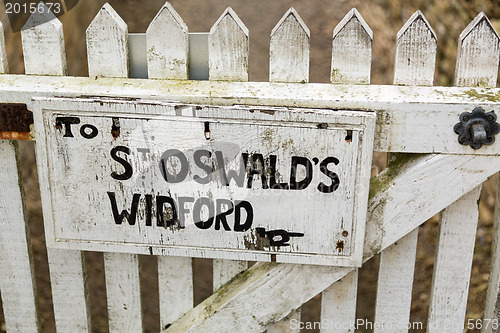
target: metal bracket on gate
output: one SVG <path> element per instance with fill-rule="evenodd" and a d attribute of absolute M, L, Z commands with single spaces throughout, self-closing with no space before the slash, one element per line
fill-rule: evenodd
<path fill-rule="evenodd" d="M 484 145 L 490 145 L 494 143 L 496 134 L 500 133 L 500 124 L 496 123 L 497 117 L 493 110 L 487 113 L 480 107 L 475 107 L 472 112 L 464 112 L 459 116 L 460 122 L 455 125 L 454 128 L 455 133 L 459 135 L 458 140 L 461 145 L 469 145 L 474 149 L 479 149 Z"/>
<path fill-rule="evenodd" d="M 32 140 L 33 138 L 31 134 L 31 126 L 33 123 L 33 113 L 27 109 L 27 105 L 19 103 L 18 104 L 12 103 L 0 103 L 0 139 L 21 140 Z"/>

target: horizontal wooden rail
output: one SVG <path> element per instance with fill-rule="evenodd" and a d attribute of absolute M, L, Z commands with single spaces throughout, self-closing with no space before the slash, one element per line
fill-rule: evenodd
<path fill-rule="evenodd" d="M 276 106 L 287 105 L 298 107 L 356 110 L 377 112 L 377 123 L 375 143 L 375 151 L 418 153 L 435 153 L 489 155 L 500 155 L 500 142 L 477 150 L 459 144 L 452 127 L 459 121 L 459 115 L 465 111 L 471 112 L 475 107 L 481 106 L 488 112 L 493 110 L 496 114 L 500 114 L 500 89 L 495 88 L 445 87 L 424 87 L 365 85 L 298 84 L 283 83 L 196 81 L 152 80 L 116 78 L 59 77 L 11 75 L 0 75 L 0 103 L 26 103 L 29 107 L 32 96 L 49 96 L 115 98 L 173 101 L 184 103 L 219 105 L 259 105 Z"/>

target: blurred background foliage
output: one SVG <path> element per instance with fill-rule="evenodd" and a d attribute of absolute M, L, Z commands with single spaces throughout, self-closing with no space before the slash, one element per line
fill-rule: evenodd
<path fill-rule="evenodd" d="M 421 10 L 437 34 L 438 42 L 435 85 L 453 86 L 458 36 L 479 12 L 484 11 L 496 29 L 500 32 L 500 3 L 496 0 L 374 0 L 370 1 L 352 0 L 182 0 L 170 0 L 189 28 L 190 32 L 207 32 L 227 6 L 231 6 L 250 30 L 250 58 L 249 68 L 251 81 L 267 81 L 269 68 L 269 36 L 272 29 L 289 7 L 294 7 L 311 31 L 310 82 L 328 82 L 331 62 L 331 41 L 333 29 L 351 8 L 356 7 L 373 31 L 372 84 L 392 84 L 396 36 L 399 29 L 416 10 Z M 54 324 L 44 240 L 34 153 L 32 143 L 20 143 L 23 171 L 38 288 L 41 294 L 40 303 L 42 328 L 44 332 L 54 332 Z M 469 296 L 467 318 L 482 318 L 488 277 L 492 236 L 493 213 L 495 186 L 491 180 L 484 185 L 480 205 L 480 216 Z M 105 1 L 99 0 L 80 0 L 72 10 L 60 17 L 64 30 L 69 75 L 88 76 L 86 59 L 85 30 Z M 420 228 L 413 295 L 411 321 L 425 321 L 427 317 L 438 222 L 438 217 L 434 217 Z M 97 253 L 88 253 L 86 258 L 89 277 L 90 300 L 92 307 L 92 322 L 95 332 L 104 332 L 108 330 L 107 324 L 102 255 Z M 110 0 L 111 4 L 128 24 L 129 32 L 145 32 L 149 24 L 163 4 L 163 0 Z M 142 256 L 145 328 L 147 332 L 158 331 L 158 302 L 153 291 L 159 283 L 155 274 L 155 258 Z M 376 257 L 364 265 L 360 272 L 357 312 L 358 317 L 373 320 L 378 264 Z M 0 0 L 0 19 L 4 25 L 10 72 L 22 74 L 24 70 L 20 33 L 11 31 L 6 15 L 4 3 Z M 195 304 L 199 303 L 211 293 L 211 260 L 197 260 L 195 262 Z M 320 294 L 302 307 L 302 317 L 304 321 L 319 321 Z M 375 154 L 373 175 L 385 168 L 385 154 Z M 0 332 L 6 330 L 0 308 Z M 422 332 L 426 329 L 411 331 Z"/>

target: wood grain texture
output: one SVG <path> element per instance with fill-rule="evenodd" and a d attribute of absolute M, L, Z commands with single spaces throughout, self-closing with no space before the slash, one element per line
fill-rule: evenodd
<path fill-rule="evenodd" d="M 492 87 L 496 86 L 499 62 L 500 54 L 500 38 L 489 21 L 485 14 L 482 11 L 466 28 L 460 35 L 458 43 L 457 60 L 455 74 L 455 84 L 458 86 L 469 86 Z"/>
<path fill-rule="evenodd" d="M 109 324 L 109 333 L 132 332 L 142 332 L 142 318 L 139 268 L 139 260 L 138 256 L 124 253 L 104 253 L 105 276 L 107 297 Z"/>
<path fill-rule="evenodd" d="M 213 259 L 213 290 L 216 291 L 225 284 L 238 274 L 244 271 L 248 268 L 248 261 L 235 260 Z"/>
<path fill-rule="evenodd" d="M 47 252 L 50 274 L 55 323 L 58 331 L 90 332 L 90 314 L 86 288 L 86 278 L 83 254 L 77 250 L 60 250 L 47 248 Z M 64 51 L 64 43 L 62 25 L 56 17 L 44 5 L 41 1 L 39 6 L 44 6 L 44 12 L 31 15 L 22 32 L 25 65 L 27 73 L 42 75 L 66 75 L 66 59 Z M 46 198 L 41 198 L 43 203 Z"/>
<path fill-rule="evenodd" d="M 300 333 L 300 325 L 299 327 L 301 313 L 300 308 L 296 310 L 292 310 L 292 312 L 282 320 L 278 322 L 267 328 L 267 333 Z"/>
<path fill-rule="evenodd" d="M 105 253 L 104 258 L 106 287 L 108 310 L 109 327 L 110 333 L 117 332 L 142 332 L 142 315 L 139 267 L 139 259 L 137 254 Z M 98 76 L 107 77 L 127 77 L 129 73 L 128 44 L 128 32 L 127 25 L 107 2 L 101 9 L 87 29 L 87 48 L 89 72 L 90 77 Z"/>
<path fill-rule="evenodd" d="M 397 36 L 396 55 L 394 77 L 394 84 L 399 85 L 426 85 L 430 86 L 433 84 L 437 45 L 437 38 L 435 33 L 422 13 L 418 10 L 410 18 L 400 30 Z"/>
<path fill-rule="evenodd" d="M 294 8 L 290 8 L 272 30 L 270 40 L 270 82 L 296 82 L 305 83 L 309 82 L 309 63 L 310 41 L 310 31 L 298 14 Z"/>
<path fill-rule="evenodd" d="M 437 332 L 441 333 L 462 331 L 465 317 L 475 240 L 478 216 L 478 201 L 481 190 L 481 185 L 458 200 L 443 211 L 440 222 L 440 227 L 436 252 L 427 331 L 430 333 Z"/>
<path fill-rule="evenodd" d="M 158 256 L 158 270 L 159 292 L 160 316 L 160 322 L 161 328 L 165 328 L 193 308 L 194 304 L 193 287 L 193 271 L 192 267 L 193 263 L 192 258 L 188 257 L 176 257 Z"/>
<path fill-rule="evenodd" d="M 127 25 L 114 9 L 107 2 L 100 10 L 86 31 L 87 51 L 89 74 L 90 78 L 99 76 L 108 77 L 129 77 L 128 31 Z"/>
<path fill-rule="evenodd" d="M 209 61 L 209 79 L 221 81 L 248 81 L 248 66 L 249 44 L 249 32 L 247 28 L 241 20 L 229 6 L 212 27 L 208 39 Z"/>
<path fill-rule="evenodd" d="M 331 83 L 342 84 L 369 84 L 370 80 L 371 57 L 372 43 L 372 32 L 357 10 L 353 8 L 334 29 L 332 47 L 332 62 Z M 336 282 L 322 292 L 321 315 L 321 319 L 329 323 L 345 323 L 354 322 L 356 318 L 356 310 L 358 279 L 358 270 L 354 269 L 347 276 Z M 351 332 L 353 328 L 343 326 L 337 327 L 334 325 L 323 325 L 320 332 Z"/>
<path fill-rule="evenodd" d="M 500 161 L 493 157 L 474 156 L 476 157 L 431 155 L 414 157 L 380 174 L 372 184 L 372 192 L 369 206 L 364 255 L 365 261 L 389 246 L 413 230 L 422 223 L 479 185 L 490 176 L 500 170 Z M 220 323 L 224 321 L 224 328 L 229 331 L 244 327 L 250 332 L 260 332 L 270 323 L 286 316 L 294 309 L 306 302 L 336 281 L 348 274 L 353 269 L 323 266 L 258 263 L 227 285 L 216 295 L 209 298 L 172 325 L 166 332 L 203 332 L 220 330 Z M 283 293 L 282 290 L 289 290 L 292 285 L 294 293 Z M 266 304 L 262 302 L 262 295 L 268 295 Z M 431 170 L 442 170 L 439 175 Z M 310 283 L 313 276 L 315 283 Z"/>
<path fill-rule="evenodd" d="M 342 20 L 335 28 L 333 33 L 332 48 L 331 83 L 340 84 L 370 84 L 370 75 L 373 33 L 358 11 L 354 7 Z"/>
<path fill-rule="evenodd" d="M 2 23 L 0 21 L 0 74 L 5 74 L 9 72 L 7 58 L 7 53 L 5 41 L 4 31 Z"/>
<path fill-rule="evenodd" d="M 148 27 L 146 34 L 148 46 L 148 66 L 149 78 L 174 79 L 188 79 L 188 29 L 182 19 L 167 1 Z M 158 284 L 160 319 L 160 327 L 165 328 L 194 307 L 193 259 L 188 257 L 157 256 L 158 270 Z"/>
<path fill-rule="evenodd" d="M 495 178 L 496 189 L 494 218 L 493 239 L 492 247 L 491 251 L 492 255 L 489 281 L 488 282 L 488 286 L 485 303 L 484 320 L 492 320 L 492 322 L 500 320 L 500 303 L 499 299 L 500 291 L 500 189 L 500 176 L 497 174 Z M 500 328 L 495 325 L 489 324 L 491 325 L 484 325 L 481 331 L 483 333 L 496 333 L 500 331 Z"/>
<path fill-rule="evenodd" d="M 406 326 L 410 319 L 411 303 L 417 246 L 418 228 L 415 229 L 386 249 L 381 253 L 380 258 L 375 315 L 375 322 L 384 324 L 384 326 L 376 327 L 374 333 L 391 332 L 407 332 Z M 418 10 L 406 23 L 398 33 L 396 52 L 396 59 L 394 79 L 394 84 L 409 85 L 432 85 L 434 74 L 436 49 L 437 45 L 435 35 L 422 13 Z M 407 155 L 389 157 L 389 164 L 392 168 L 402 160 L 412 157 Z"/>
<path fill-rule="evenodd" d="M 375 316 L 375 322 L 380 323 L 385 325 L 374 328 L 375 333 L 389 332 L 407 332 L 406 326 L 410 318 L 411 302 L 416 254 L 418 233 L 418 227 L 408 234 L 383 251 L 380 258 Z"/>
<path fill-rule="evenodd" d="M 66 57 L 62 24 L 46 6 L 44 2 L 40 2 L 38 6 L 44 8 L 39 11 L 38 10 L 29 17 L 21 32 L 25 69 L 25 74 L 52 75 L 66 75 L 67 71 L 66 61 Z"/>
<path fill-rule="evenodd" d="M 188 53 L 189 43 L 188 28 L 182 19 L 169 2 L 166 2 L 150 24 L 146 32 L 147 48 L 148 78 L 157 79 L 185 80 L 189 78 L 188 63 Z"/>
<path fill-rule="evenodd" d="M 20 177 L 18 161 L 18 153 L 14 141 L 0 140 L 0 183 L 2 187 L 0 194 L 0 231 L 0 291 L 2 299 L 3 311 L 7 332 L 39 332 L 39 319 L 37 309 L 36 291 L 31 246 L 24 204 L 24 196 L 22 188 L 22 181 Z"/>
<path fill-rule="evenodd" d="M 358 279 L 358 269 L 355 269 L 346 275 L 322 292 L 321 307 L 321 320 L 328 324 L 322 326 L 320 332 L 323 333 L 350 333 L 354 332 L 354 328 L 349 324 L 355 321 Z M 337 326 L 333 325 L 337 322 Z"/>
<path fill-rule="evenodd" d="M 182 103 L 230 105 L 238 104 L 276 106 L 289 105 L 300 107 L 313 107 L 331 109 L 372 110 L 377 112 L 376 138 L 374 144 L 376 151 L 481 155 L 500 155 L 500 141 L 477 150 L 458 144 L 458 137 L 453 131 L 453 127 L 459 120 L 459 115 L 478 106 L 500 113 L 498 101 L 500 97 L 500 90 L 496 88 L 421 87 L 363 85 L 354 85 L 350 86 L 326 84 L 282 84 L 259 82 L 237 82 L 148 80 L 132 79 L 95 79 L 76 77 L 57 78 L 36 76 L 0 75 L 0 92 L 5 102 L 17 102 L 30 104 L 31 98 L 38 96 L 55 96 L 76 97 L 84 95 L 92 96 L 125 97 L 173 101 L 178 101 Z"/>
<path fill-rule="evenodd" d="M 86 271 L 84 257 L 84 253 L 77 250 L 70 250 L 47 248 L 51 286 L 55 320 L 57 330 L 61 332 L 91 332 L 90 317 L 90 305 L 86 288 Z"/>
<path fill-rule="evenodd" d="M 232 9 L 228 7 L 212 27 L 208 39 L 209 67 L 209 80 L 236 81 L 248 81 L 249 32 L 248 29 Z M 217 290 L 238 274 L 247 269 L 248 265 L 247 261 L 241 261 L 217 259 L 213 261 L 213 291 Z"/>

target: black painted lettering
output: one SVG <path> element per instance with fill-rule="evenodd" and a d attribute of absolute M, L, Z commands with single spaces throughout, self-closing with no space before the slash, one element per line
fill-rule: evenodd
<path fill-rule="evenodd" d="M 212 174 L 213 170 L 212 166 L 207 164 L 203 163 L 202 158 L 206 156 L 206 159 L 210 159 L 212 155 L 211 151 L 205 150 L 196 150 L 194 153 L 193 158 L 196 165 L 197 166 L 201 169 L 206 172 L 206 176 L 202 178 L 201 176 L 195 175 L 193 176 L 193 180 L 200 184 L 206 184 L 212 181 Z"/>
<path fill-rule="evenodd" d="M 252 224 L 253 220 L 253 208 L 251 204 L 247 201 L 235 201 L 235 221 L 233 230 L 237 232 L 243 232 L 249 230 Z M 244 223 L 242 224 L 240 223 L 241 219 L 241 210 L 245 210 L 246 212 L 246 219 Z"/>
<path fill-rule="evenodd" d="M 320 171 L 328 177 L 329 177 L 331 181 L 331 185 L 327 185 L 322 182 L 320 184 L 319 183 L 317 188 L 320 192 L 325 193 L 331 193 L 335 191 L 339 186 L 340 182 L 339 177 L 336 173 L 331 171 L 328 169 L 328 165 L 331 163 L 338 165 L 339 161 L 337 158 L 333 157 L 326 157 L 320 164 Z"/>
<path fill-rule="evenodd" d="M 77 117 L 56 117 L 56 127 L 57 127 L 61 128 L 63 123 L 65 128 L 65 133 L 62 137 L 74 137 L 71 130 L 71 125 L 80 123 L 80 119 Z"/>
<path fill-rule="evenodd" d="M 133 174 L 133 170 L 131 164 L 126 160 L 122 158 L 117 155 L 118 152 L 122 152 L 128 155 L 130 155 L 131 152 L 129 148 L 124 146 L 117 146 L 112 149 L 110 154 L 113 159 L 114 160 L 121 164 L 124 168 L 124 172 L 121 174 L 115 173 L 117 172 L 112 172 L 111 175 L 112 178 L 118 180 L 126 180 L 131 178 Z"/>
<path fill-rule="evenodd" d="M 178 201 L 179 219 L 179 226 L 182 228 L 186 227 L 185 226 L 185 214 L 190 212 L 189 211 L 191 210 L 185 208 L 185 203 L 192 203 L 194 202 L 194 198 L 190 197 L 178 197 Z"/>
<path fill-rule="evenodd" d="M 276 183 L 276 179 L 277 169 L 276 171 L 277 156 L 275 155 L 269 155 L 270 165 L 270 171 L 271 173 L 269 177 L 270 178 L 269 183 L 269 187 L 272 189 L 280 189 L 287 190 L 290 188 L 289 187 L 288 183 Z"/>
<path fill-rule="evenodd" d="M 212 226 L 214 219 L 214 205 L 211 199 L 207 197 L 200 197 L 195 201 L 193 209 L 193 216 L 194 224 L 200 229 L 208 229 Z M 208 219 L 205 221 L 202 220 L 201 215 L 202 209 L 205 205 L 208 210 Z"/>
<path fill-rule="evenodd" d="M 263 155 L 261 154 L 255 153 L 257 154 L 252 154 L 252 157 L 250 167 L 248 171 L 247 189 L 248 188 L 252 188 L 253 176 L 255 175 L 259 175 L 261 179 L 263 189 L 268 189 L 269 187 L 267 183 L 267 179 Z"/>
<path fill-rule="evenodd" d="M 306 188 L 311 183 L 313 174 L 313 165 L 308 159 L 304 157 L 292 156 L 291 168 L 290 179 L 290 190 L 302 190 Z M 297 173 L 299 165 L 305 168 L 306 174 L 303 180 L 297 181 Z"/>
<path fill-rule="evenodd" d="M 98 134 L 98 129 L 94 126 L 90 124 L 85 124 L 81 126 L 80 131 L 81 136 L 87 139 L 91 139 L 96 137 Z M 88 128 L 89 132 L 87 134 L 87 130 Z"/>
<path fill-rule="evenodd" d="M 146 205 L 145 212 L 146 226 L 152 226 L 152 195 L 145 195 L 145 207 Z"/>
<path fill-rule="evenodd" d="M 110 200 L 112 210 L 115 223 L 119 225 L 121 224 L 124 218 L 128 221 L 129 225 L 135 225 L 136 218 L 137 214 L 137 210 L 141 194 L 133 194 L 132 203 L 130 213 L 124 209 L 119 215 L 118 211 L 115 194 L 114 192 L 107 192 L 108 196 Z"/>
<path fill-rule="evenodd" d="M 242 188 L 244 185 L 245 175 L 246 171 L 245 169 L 247 164 L 248 158 L 248 154 L 243 153 L 241 158 L 239 168 L 239 172 L 236 172 L 236 170 L 226 170 L 225 162 L 223 155 L 221 151 L 215 151 L 216 158 L 221 180 L 224 186 L 228 186 L 233 179 L 238 187 Z"/>
<path fill-rule="evenodd" d="M 183 181 L 186 177 L 188 173 L 189 169 L 189 164 L 187 158 L 184 153 L 177 149 L 169 149 L 164 152 L 161 157 L 160 162 L 160 168 L 163 178 L 169 183 L 179 183 Z M 177 173 L 173 174 L 168 170 L 168 165 L 172 166 L 175 170 L 178 162 L 180 169 Z"/>
<path fill-rule="evenodd" d="M 231 214 L 234 210 L 234 206 L 231 200 L 225 199 L 217 199 L 216 202 L 216 209 L 215 230 L 220 230 L 221 223 L 224 229 L 224 230 L 229 231 L 231 230 L 227 222 L 227 218 L 226 217 Z M 224 207 L 228 207 L 228 208 L 223 211 Z"/>
<path fill-rule="evenodd" d="M 170 197 L 164 196 L 157 196 L 156 198 L 157 222 L 157 226 L 162 227 L 168 227 L 174 225 L 178 219 L 177 212 L 174 199 Z M 167 212 L 165 212 L 165 204 L 169 204 L 169 208 L 167 208 Z M 179 226 L 182 228 L 184 226 Z"/>

